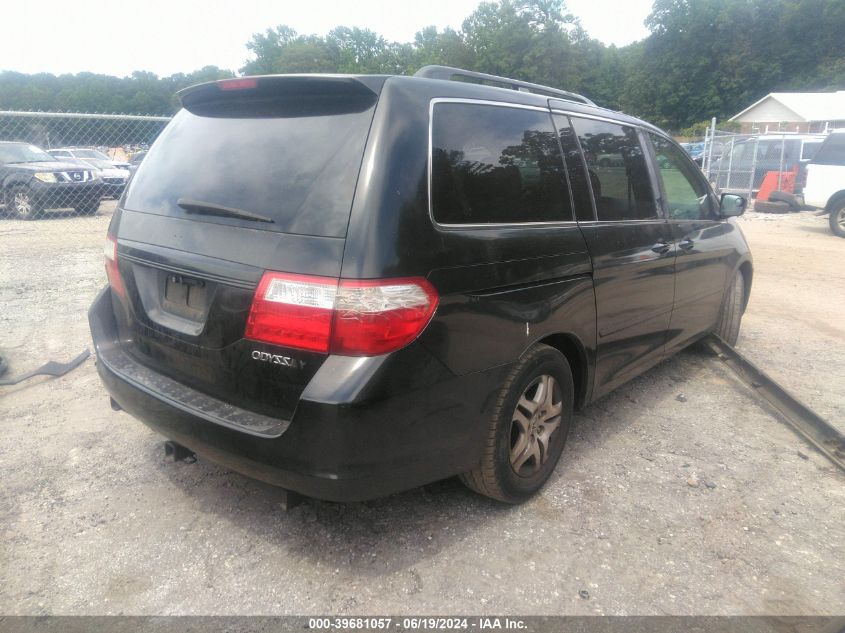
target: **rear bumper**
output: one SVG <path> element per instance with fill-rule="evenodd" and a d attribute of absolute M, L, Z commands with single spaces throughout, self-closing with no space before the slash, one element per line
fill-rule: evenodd
<path fill-rule="evenodd" d="M 195 398 L 185 398 L 185 393 L 148 382 L 114 360 L 120 354 L 131 357 L 121 350 L 116 336 L 110 295 L 107 288 L 97 297 L 88 315 L 97 354 L 99 374 L 109 393 L 124 410 L 164 436 L 183 445 L 202 456 L 248 476 L 313 497 L 335 501 L 359 501 L 398 492 L 467 471 L 479 464 L 489 410 L 508 366 L 458 377 L 441 367 L 406 367 L 394 355 L 365 359 L 331 357 L 310 382 L 290 420 L 280 420 L 274 429 L 255 432 L 258 427 L 239 427 L 242 420 L 256 415 L 225 404 L 227 415 L 235 415 L 236 425 L 213 419 L 222 412 L 208 409 L 208 396 L 193 391 Z M 416 372 L 427 375 L 408 390 L 397 386 L 397 372 Z"/>

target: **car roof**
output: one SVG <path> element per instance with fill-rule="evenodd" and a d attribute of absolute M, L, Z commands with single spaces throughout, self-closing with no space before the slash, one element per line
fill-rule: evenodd
<path fill-rule="evenodd" d="M 459 81 L 408 76 L 390 76 L 388 82 L 417 83 L 427 83 L 431 86 L 441 86 L 445 89 L 448 85 L 449 97 L 485 100 L 546 108 L 560 111 L 577 116 L 579 114 L 608 120 L 623 124 L 641 127 L 668 137 L 667 133 L 656 126 L 639 118 L 590 103 L 585 103 L 559 96 L 552 96 L 495 86 Z"/>
<path fill-rule="evenodd" d="M 218 91 L 208 92 L 213 85 L 219 86 L 227 82 L 239 82 L 251 79 L 282 83 L 287 80 L 308 81 L 328 80 L 335 84 L 354 82 L 362 89 L 378 94 L 389 84 L 400 84 L 410 92 L 417 90 L 430 96 L 431 92 L 441 92 L 444 98 L 463 98 L 533 106 L 558 110 L 575 115 L 581 114 L 609 120 L 622 124 L 638 126 L 671 138 L 667 133 L 650 123 L 626 114 L 596 105 L 583 96 L 544 86 L 535 86 L 548 91 L 543 94 L 517 89 L 464 81 L 435 78 L 427 76 L 352 74 L 330 74 L 309 73 L 305 74 L 282 74 L 260 75 L 200 83 L 181 90 L 176 94 L 183 103 L 196 97 L 202 98 L 201 93 L 212 94 Z M 469 77 L 487 77 L 516 85 L 531 86 L 536 85 L 510 79 L 455 69 L 449 69 L 464 73 Z"/>

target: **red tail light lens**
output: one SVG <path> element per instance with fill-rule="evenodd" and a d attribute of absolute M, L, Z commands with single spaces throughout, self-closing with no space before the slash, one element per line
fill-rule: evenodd
<path fill-rule="evenodd" d="M 422 278 L 371 281 L 345 280 L 267 272 L 260 281 L 247 323 L 245 338 L 283 346 L 319 352 L 355 356 L 369 356 L 387 353 L 401 348 L 413 341 L 425 329 L 437 307 L 438 297 L 434 288 Z"/>
<path fill-rule="evenodd" d="M 106 241 L 104 246 L 105 268 L 110 287 L 115 292 L 122 297 L 126 296 L 125 288 L 118 268 L 117 249 L 117 239 L 111 235 L 107 235 Z"/>
<path fill-rule="evenodd" d="M 428 324 L 438 304 L 438 296 L 435 290 L 426 280 L 420 278 L 371 281 L 341 280 L 335 305 L 331 349 L 332 353 L 354 356 L 370 356 L 383 354 L 403 347 L 416 339 Z"/>
<path fill-rule="evenodd" d="M 245 333 L 246 338 L 288 347 L 320 352 L 328 352 L 331 328 L 332 312 L 337 291 L 337 279 L 273 273 L 264 273 L 254 298 Z"/>
<path fill-rule="evenodd" d="M 224 91 L 243 90 L 253 89 L 257 87 L 257 78 L 236 78 L 234 79 L 229 79 L 219 80 L 216 82 L 219 89 Z"/>

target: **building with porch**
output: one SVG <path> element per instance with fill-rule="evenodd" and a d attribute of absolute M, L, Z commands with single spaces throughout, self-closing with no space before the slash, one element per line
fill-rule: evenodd
<path fill-rule="evenodd" d="M 734 116 L 729 120 L 741 123 L 741 133 L 759 134 L 782 132 L 818 133 L 837 128 L 845 128 L 845 90 L 834 92 L 814 92 L 810 93 L 786 92 L 770 93 Z"/>

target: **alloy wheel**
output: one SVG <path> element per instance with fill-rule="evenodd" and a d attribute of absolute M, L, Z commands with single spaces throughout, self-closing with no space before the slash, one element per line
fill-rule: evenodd
<path fill-rule="evenodd" d="M 16 213 L 19 217 L 28 218 L 32 213 L 33 208 L 30 196 L 26 191 L 15 191 L 13 198 L 13 205 Z"/>
<path fill-rule="evenodd" d="M 559 429 L 563 407 L 561 390 L 557 380 L 552 376 L 545 374 L 534 379 L 525 390 L 519 400 L 513 413 L 511 427 L 510 464 L 515 473 L 522 477 L 529 477 L 538 472 L 548 458 L 552 435 Z"/>

